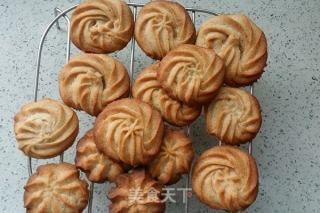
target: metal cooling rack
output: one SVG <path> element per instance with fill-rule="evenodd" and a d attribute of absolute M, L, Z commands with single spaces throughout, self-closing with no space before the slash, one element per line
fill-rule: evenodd
<path fill-rule="evenodd" d="M 66 52 L 66 63 L 68 63 L 70 56 L 70 20 L 68 16 L 68 13 L 76 8 L 78 4 L 64 10 L 58 8 L 54 8 L 55 17 L 50 23 L 45 30 L 41 38 L 40 43 L 38 49 L 37 62 L 37 66 L 35 74 L 34 97 L 34 101 L 38 100 L 39 79 L 40 73 L 40 68 L 43 45 L 48 32 L 52 29 L 53 25 L 56 25 L 57 29 L 61 30 L 59 19 L 63 18 L 67 24 Z M 130 80 L 133 81 L 133 74 L 135 59 L 135 49 L 136 51 L 135 44 L 136 43 L 134 35 L 131 40 L 130 55 L 130 65 L 129 72 Z M 218 15 L 217 13 L 207 10 L 192 8 L 186 8 L 187 11 L 191 13 L 191 17 L 194 24 L 195 22 L 196 14 L 199 13 L 210 15 Z M 93 194 L 94 188 L 94 183 L 90 181 L 90 194 L 88 206 L 87 211 L 88 213 L 92 213 Z M 127 5 L 131 7 L 135 21 L 137 14 L 138 8 L 142 7 L 146 4 L 132 3 L 127 3 Z M 33 173 L 32 164 L 32 158 L 28 156 L 28 171 L 30 177 Z M 188 197 L 186 197 L 184 211 L 185 213 L 189 213 L 189 208 Z M 186 179 L 185 187 L 188 188 L 190 187 L 190 173 Z M 252 142 L 249 142 L 248 149 L 249 154 L 252 154 Z M 187 135 L 190 135 L 190 131 L 191 127 L 187 125 L 186 131 Z M 254 92 L 254 87 L 252 84 L 250 87 L 250 93 L 253 94 Z M 63 162 L 64 155 L 63 152 L 60 156 L 60 162 Z M 219 145 L 223 145 L 221 141 L 219 141 Z"/>

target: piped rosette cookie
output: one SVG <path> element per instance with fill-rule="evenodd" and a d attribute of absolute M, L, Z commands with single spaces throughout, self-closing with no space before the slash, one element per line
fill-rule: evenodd
<path fill-rule="evenodd" d="M 197 198 L 203 203 L 213 208 L 232 212 L 236 212 L 244 210 L 254 202 L 257 196 L 258 190 L 258 171 L 256 163 L 253 157 L 240 149 L 230 146 L 216 146 L 204 151 L 194 165 L 192 173 L 192 188 Z"/>
<path fill-rule="evenodd" d="M 81 54 L 71 58 L 68 64 L 65 65 L 59 74 L 59 85 L 60 95 L 63 101 L 69 106 L 75 109 L 85 111 L 91 115 L 96 116 L 110 103 L 118 99 L 126 97 L 129 95 L 130 83 L 129 77 L 126 69 L 122 63 L 115 59 L 109 56 L 100 54 Z"/>
<path fill-rule="evenodd" d="M 178 100 L 174 99 L 170 96 L 167 93 L 162 87 L 160 83 L 157 78 L 159 70 L 160 64 L 156 63 L 148 66 L 141 71 L 137 77 L 133 85 L 132 89 L 132 93 L 133 97 L 149 103 L 159 111 L 164 119 L 171 124 L 178 126 L 185 126 L 192 123 L 200 115 L 201 111 L 201 107 L 197 106 L 189 106 Z"/>
<path fill-rule="evenodd" d="M 222 85 L 224 78 L 224 63 L 216 53 L 211 49 L 204 48 L 193 45 L 181 45 L 177 48 L 169 52 L 161 61 L 158 75 L 158 79 L 164 89 L 171 97 L 180 101 L 188 105 L 199 105 L 207 103 L 214 97 Z"/>
<path fill-rule="evenodd" d="M 260 78 L 266 65 L 267 59 L 267 42 L 264 34 L 262 30 L 246 16 L 238 14 L 233 15 L 224 15 L 214 16 L 210 18 L 201 25 L 197 37 L 196 45 L 207 48 L 212 48 L 223 59 L 226 68 L 225 83 L 231 86 L 243 86 L 252 84 Z"/>
<path fill-rule="evenodd" d="M 129 99 L 127 98 L 118 100 L 108 105 L 99 115 L 96 120 L 94 128 L 94 139 L 99 150 L 114 160 L 119 161 L 132 166 L 146 165 L 148 163 L 154 158 L 159 151 L 161 146 L 164 128 L 164 125 L 160 113 L 150 105 L 142 101 L 135 99 Z"/>

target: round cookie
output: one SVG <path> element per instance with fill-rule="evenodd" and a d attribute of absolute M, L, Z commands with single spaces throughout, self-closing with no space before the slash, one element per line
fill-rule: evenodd
<path fill-rule="evenodd" d="M 79 131 L 79 122 L 76 113 L 67 106 L 57 101 L 47 98 L 35 102 L 29 103 L 23 106 L 14 118 L 14 129 L 17 142 L 20 149 L 28 156 L 35 158 L 50 158 L 60 154 L 72 145 Z"/>
<path fill-rule="evenodd" d="M 96 116 L 110 103 L 116 100 L 124 97 L 128 97 L 130 86 L 129 76 L 125 67 L 117 60 L 107 55 L 95 54 L 82 54 L 73 57 L 62 69 L 59 74 L 59 85 L 60 95 L 63 101 L 69 106 L 78 110 L 83 110 L 91 115 Z"/>
<path fill-rule="evenodd" d="M 189 173 L 194 156 L 194 152 L 191 139 L 181 130 L 176 130 L 166 127 L 163 142 L 161 146 L 161 150 L 153 161 L 148 166 L 148 170 L 152 177 L 159 181 L 161 183 L 166 185 L 170 185 L 178 182 L 183 174 L 187 174 Z"/>
<path fill-rule="evenodd" d="M 251 84 L 261 77 L 263 70 L 266 65 L 267 57 L 267 42 L 263 31 L 246 16 L 237 14 L 239 15 L 225 15 L 215 16 L 209 19 L 202 24 L 199 30 L 196 43 L 199 46 L 209 48 L 213 48 L 220 57 L 224 60 L 226 68 L 225 83 L 231 86 L 243 86 Z"/>
<path fill-rule="evenodd" d="M 258 170 L 254 158 L 245 152 L 237 148 L 229 146 L 216 146 L 204 151 L 194 165 L 192 173 L 192 188 L 197 198 L 203 203 L 215 209 L 225 210 L 229 212 L 235 212 L 242 211 L 252 204 L 256 199 L 258 191 Z"/>
<path fill-rule="evenodd" d="M 133 166 L 145 165 L 151 161 L 156 155 L 159 152 L 162 141 L 164 126 L 160 113 L 148 104 L 139 100 L 126 98 L 118 100 L 108 105 L 99 115 L 96 120 L 94 128 L 94 136 L 96 144 L 99 150 L 114 160 L 123 162 L 124 163 Z"/>
<path fill-rule="evenodd" d="M 196 30 L 188 13 L 183 6 L 176 2 L 168 1 L 158 0 L 156 1 L 152 1 L 146 4 L 141 10 L 137 18 L 135 25 L 135 37 L 142 50 L 151 58 L 160 60 L 171 50 L 182 44 L 194 44 L 196 39 Z"/>
<path fill-rule="evenodd" d="M 134 170 L 128 174 L 123 174 L 119 176 L 116 180 L 116 186 L 108 193 L 108 197 L 111 201 L 111 205 L 109 205 L 109 213 L 120 213 L 125 212 L 136 213 L 140 212 L 145 213 L 165 213 L 165 203 L 162 201 L 163 185 L 151 178 L 150 175 L 143 170 Z"/>
<path fill-rule="evenodd" d="M 86 52 L 97 53 L 110 53 L 124 48 L 128 43 L 133 35 L 134 27 L 134 21 L 132 12 L 125 2 L 121 0 L 87 0 L 79 5 L 74 11 L 71 18 L 71 39 L 75 46 Z"/>
<path fill-rule="evenodd" d="M 237 88 L 227 87 L 223 87 L 216 96 L 207 107 L 205 115 L 207 128 L 209 134 L 216 136 L 217 138 L 225 143 L 233 145 L 245 143 L 253 139 L 256 135 L 261 127 L 262 119 L 260 106 L 258 100 L 252 95 L 248 92 L 244 90 Z"/>
<path fill-rule="evenodd" d="M 158 110 L 166 121 L 174 125 L 179 126 L 185 126 L 193 122 L 200 115 L 201 111 L 201 107 L 195 106 L 189 106 L 180 101 L 174 99 L 170 97 L 167 93 L 162 87 L 160 83 L 157 79 L 157 75 L 159 68 L 160 63 L 156 63 L 147 67 L 141 72 L 140 72 L 135 81 L 132 88 L 132 93 L 133 97 L 141 100 L 146 102 L 150 104 Z"/>
<path fill-rule="evenodd" d="M 160 64 L 160 70 L 159 68 L 158 78 L 163 88 L 167 91 L 170 96 L 183 102 L 189 105 L 200 105 L 209 102 L 214 97 L 221 86 L 222 86 L 224 78 L 224 62 L 217 56 L 213 50 L 192 45 L 184 44 L 186 45 L 181 45 L 177 48 L 169 52 L 163 59 Z"/>
<path fill-rule="evenodd" d="M 88 185 L 86 181 L 79 179 L 79 172 L 74 165 L 66 163 L 62 163 L 58 164 L 50 164 L 39 166 L 36 172 L 29 179 L 25 187 L 24 198 L 24 206 L 27 212 L 33 213 L 40 212 L 52 212 L 59 213 L 63 212 L 76 213 L 82 212 L 87 206 L 89 196 Z"/>
<path fill-rule="evenodd" d="M 98 151 L 94 140 L 93 131 L 89 130 L 79 141 L 76 148 L 76 154 L 75 163 L 76 167 L 80 169 L 86 173 L 87 178 L 91 181 L 101 183 L 107 180 L 110 181 L 115 181 L 116 177 L 121 174 L 125 172 L 122 165 L 114 161 L 102 153 Z"/>

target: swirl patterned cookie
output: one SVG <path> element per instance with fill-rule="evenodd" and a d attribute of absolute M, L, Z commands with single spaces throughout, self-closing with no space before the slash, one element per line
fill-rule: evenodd
<path fill-rule="evenodd" d="M 165 212 L 165 204 L 166 203 L 162 202 L 163 185 L 151 178 L 149 174 L 143 170 L 134 170 L 128 174 L 123 174 L 119 176 L 116 180 L 116 186 L 108 193 L 108 197 L 112 203 L 109 207 L 109 213 L 118 213 L 125 212 L 136 213 L 140 212 L 145 213 L 161 213 Z"/>
<path fill-rule="evenodd" d="M 157 179 L 161 183 L 167 185 L 173 184 L 179 181 L 183 174 L 187 174 L 190 170 L 191 166 L 194 156 L 194 152 L 191 139 L 185 135 L 184 131 L 174 130 L 167 127 L 166 126 L 165 130 L 163 142 L 161 146 L 161 150 L 154 160 L 148 166 L 148 170 L 153 178 Z"/>
<path fill-rule="evenodd" d="M 78 118 L 75 112 L 65 105 L 57 101 L 47 98 L 24 105 L 14 118 L 14 129 L 17 142 L 20 149 L 28 156 L 35 158 L 50 158 L 60 154 L 72 145 L 78 133 L 79 127 L 79 123 Z"/>
<path fill-rule="evenodd" d="M 139 100 L 126 98 L 118 100 L 108 105 L 99 115 L 96 120 L 94 128 L 94 136 L 96 144 L 99 150 L 114 160 L 123 162 L 124 163 L 133 166 L 145 165 L 151 161 L 157 154 L 159 152 L 162 141 L 164 126 L 160 113 L 148 104 Z"/>
<path fill-rule="evenodd" d="M 189 105 L 200 105 L 209 102 L 216 94 L 223 83 L 224 77 L 224 63 L 213 50 L 196 46 L 194 45 L 184 44 L 169 52 L 163 59 L 160 64 L 160 67 L 158 75 L 158 79 L 163 87 L 170 96 L 183 102 Z"/>
<path fill-rule="evenodd" d="M 146 102 L 150 104 L 158 110 L 159 110 L 163 118 L 168 122 L 174 125 L 179 126 L 184 126 L 189 124 L 193 122 L 200 115 L 201 111 L 201 107 L 195 106 L 189 106 L 181 102 L 170 97 L 164 89 L 162 88 L 160 83 L 157 79 L 157 75 L 159 68 L 160 63 L 156 63 L 147 67 L 141 72 L 140 72 L 135 81 L 132 88 L 132 93 L 133 97 L 141 100 Z"/>
<path fill-rule="evenodd" d="M 74 11 L 71 18 L 71 40 L 78 48 L 86 52 L 97 53 L 110 53 L 124 48 L 128 43 L 133 35 L 134 27 L 133 15 L 130 9 L 123 0 L 88 0 L 79 5 Z"/>
<path fill-rule="evenodd" d="M 129 78 L 126 68 L 117 60 L 109 56 L 98 54 L 82 54 L 73 57 L 64 67 L 59 74 L 59 83 L 60 95 L 66 105 L 78 110 L 83 110 L 91 115 L 96 116 L 105 108 L 105 106 L 114 101 L 121 98 L 128 97 L 130 87 Z"/>
<path fill-rule="evenodd" d="M 178 3 L 169 1 L 157 0 L 148 3 L 142 8 L 137 18 L 135 26 L 135 37 L 142 50 L 151 58 L 160 60 L 171 50 L 182 44 L 194 44 L 196 39 L 196 30 L 188 13 L 183 6 Z"/>
<path fill-rule="evenodd" d="M 88 185 L 85 181 L 79 178 L 79 172 L 74 165 L 66 163 L 61 163 L 59 164 L 50 164 L 39 166 L 36 172 L 29 179 L 25 187 L 24 198 L 24 205 L 28 212 L 32 213 L 45 212 L 51 212 L 60 213 L 64 212 L 73 213 L 78 213 L 83 211 L 87 205 L 89 196 Z"/>
<path fill-rule="evenodd" d="M 257 99 L 252 95 L 250 93 L 238 88 L 224 87 L 220 89 L 218 94 L 211 102 L 206 109 L 206 122 L 208 133 L 217 137 L 217 138 L 225 143 L 233 145 L 245 143 L 253 139 L 256 135 L 261 127 L 262 119 L 260 105 Z"/>
<path fill-rule="evenodd" d="M 225 62 L 226 68 L 225 82 L 231 86 L 243 86 L 251 84 L 261 77 L 263 70 L 266 65 L 267 57 L 267 42 L 264 34 L 262 30 L 247 17 L 243 15 L 221 15 L 210 18 L 202 24 L 199 30 L 196 43 L 197 45 L 208 48 L 213 48 L 216 52 Z"/>
<path fill-rule="evenodd" d="M 75 161 L 76 167 L 82 170 L 86 175 L 90 181 L 101 183 L 107 180 L 110 181 L 114 181 L 118 175 L 124 173 L 124 169 L 122 165 L 114 161 L 102 153 L 98 151 L 94 140 L 93 131 L 89 130 L 80 140 L 77 145 L 76 150 L 77 150 L 76 155 Z"/>
<path fill-rule="evenodd" d="M 229 146 L 216 146 L 205 151 L 196 162 L 193 168 L 192 177 L 192 188 L 197 198 L 202 202 L 212 208 L 233 212 L 242 211 L 251 205 L 256 199 L 258 191 L 258 170 L 254 158 L 245 152 L 237 148 Z"/>

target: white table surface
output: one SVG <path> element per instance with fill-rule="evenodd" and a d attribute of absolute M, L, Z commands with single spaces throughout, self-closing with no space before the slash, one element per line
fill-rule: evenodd
<path fill-rule="evenodd" d="M 246 212 L 270 213 L 283 212 L 297 213 L 306 212 L 319 212 L 320 206 L 320 119 L 320 104 L 319 100 L 320 92 L 320 0 L 267 0 L 263 1 L 243 0 L 185 0 L 180 2 L 186 6 L 209 9 L 221 13 L 241 12 L 250 16 L 265 32 L 269 45 L 269 53 L 268 66 L 261 80 L 256 84 L 255 93 L 260 101 L 263 111 L 263 127 L 254 142 L 253 152 L 258 164 L 260 172 L 260 188 L 257 200 Z M 42 32 L 53 17 L 53 8 L 57 6 L 64 9 L 79 1 L 47 0 L 0 0 L 0 9 L 0 149 L 0 212 L 13 213 L 24 211 L 22 202 L 23 188 L 28 176 L 26 164 L 27 159 L 17 148 L 13 133 L 13 117 L 21 105 L 33 99 L 34 73 L 36 66 L 37 49 Z M 47 96 L 58 99 L 57 74 L 64 62 L 64 42 L 67 34 L 54 28 L 50 33 L 45 48 L 40 79 L 40 97 Z M 205 133 L 203 118 L 198 120 L 193 126 L 191 131 L 197 155 L 210 146 L 216 145 L 216 141 Z M 108 188 L 107 184 L 97 185 L 95 192 L 94 212 L 106 212 L 108 203 L 105 196 Z M 190 212 L 215 212 L 200 203 L 193 197 L 190 203 Z M 84 113 L 79 113 L 82 121 L 80 137 L 92 125 L 93 119 L 88 118 Z M 152 61 L 139 53 L 137 59 L 135 73 Z M 177 204 L 168 204 L 168 212 L 182 212 L 184 206 L 179 200 Z M 116 55 L 128 68 L 129 54 L 122 52 Z M 74 147 L 65 154 L 66 161 L 73 162 L 74 152 Z M 177 185 L 183 186 L 185 178 Z M 201 17 L 197 17 L 198 24 L 202 21 Z M 36 164 L 42 164 L 47 161 L 40 161 Z M 73 49 L 73 54 L 79 51 Z"/>

